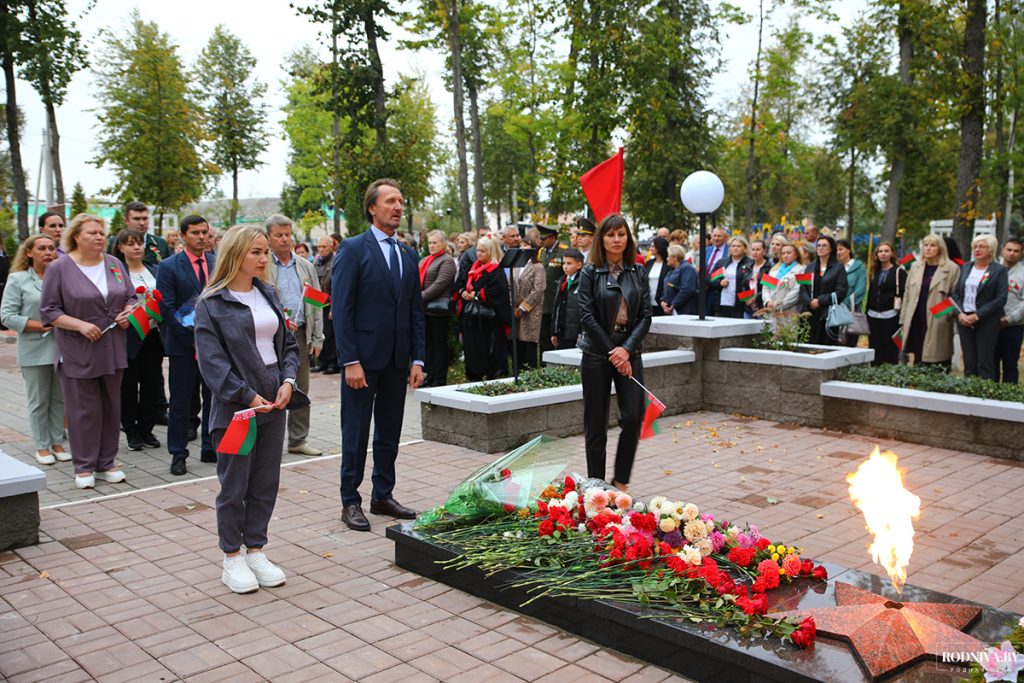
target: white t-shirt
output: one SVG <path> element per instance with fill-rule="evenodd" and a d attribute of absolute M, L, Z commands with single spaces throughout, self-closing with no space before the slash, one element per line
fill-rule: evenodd
<path fill-rule="evenodd" d="M 736 293 L 737 295 L 736 283 L 737 271 L 739 262 L 732 259 L 726 267 L 724 276 L 727 281 L 727 285 L 722 291 L 720 301 L 720 306 L 729 306 L 731 307 L 736 305 Z"/>
<path fill-rule="evenodd" d="M 655 261 L 651 266 L 650 272 L 648 276 L 649 280 L 650 299 L 653 306 L 657 306 L 658 304 L 656 296 L 657 292 L 657 287 L 664 264 L 663 262 Z"/>
<path fill-rule="evenodd" d="M 146 267 L 140 272 L 129 272 L 133 288 L 133 289 L 141 285 L 145 287 L 149 295 L 156 289 L 156 279 Z M 142 295 L 139 295 L 140 301 L 143 299 Z"/>
<path fill-rule="evenodd" d="M 256 339 L 256 345 L 263 361 L 267 365 L 276 364 L 278 360 L 274 343 L 274 337 L 279 326 L 278 318 L 272 307 L 259 290 L 254 287 L 247 292 L 228 290 L 236 300 L 250 308 L 254 324 Z"/>
<path fill-rule="evenodd" d="M 81 271 L 97 288 L 105 301 L 109 292 L 106 276 L 106 271 L 107 267 L 104 260 L 99 263 L 91 266 L 76 264 Z"/>
<path fill-rule="evenodd" d="M 975 313 L 977 309 L 976 302 L 977 292 L 982 278 L 988 269 L 978 269 L 977 267 L 973 267 L 965 284 L 964 307 L 964 313 Z"/>

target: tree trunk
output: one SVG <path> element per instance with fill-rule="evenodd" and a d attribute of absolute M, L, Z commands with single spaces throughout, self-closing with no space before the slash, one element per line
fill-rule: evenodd
<path fill-rule="evenodd" d="M 748 162 L 746 176 L 746 189 L 745 228 L 749 230 L 752 225 L 754 205 L 755 201 L 754 183 L 756 164 L 756 131 L 757 113 L 760 79 L 760 68 L 764 22 L 764 0 L 759 0 L 759 9 L 758 40 L 755 61 L 754 88 L 751 106 L 751 112 L 749 134 L 749 141 Z"/>
<path fill-rule="evenodd" d="M 66 199 L 61 166 L 60 162 L 59 141 L 59 134 L 56 119 L 55 108 L 52 102 L 46 102 L 47 120 L 50 131 L 50 148 L 48 151 L 54 176 L 56 195 L 56 203 L 61 206 L 65 205 Z"/>
<path fill-rule="evenodd" d="M 364 28 L 366 36 L 368 53 L 373 74 L 374 102 L 374 127 L 376 135 L 376 145 L 381 149 L 387 144 L 386 127 L 387 117 L 385 85 L 382 64 L 377 45 L 378 28 L 371 8 L 367 7 L 363 16 Z"/>
<path fill-rule="evenodd" d="M 236 163 L 232 168 L 232 185 L 233 189 L 232 194 L 232 199 L 230 209 L 230 227 L 236 226 L 239 206 L 238 193 L 238 179 L 239 171 L 238 166 Z"/>
<path fill-rule="evenodd" d="M 445 0 L 445 9 L 448 14 L 447 31 L 452 64 L 452 82 L 457 151 L 459 166 L 459 191 L 462 208 L 460 213 L 463 232 L 468 232 L 472 229 L 470 212 L 471 206 L 469 199 L 466 136 L 463 117 L 464 111 L 463 94 L 462 49 L 459 25 L 459 0 Z"/>
<path fill-rule="evenodd" d="M 852 243 L 854 232 L 854 222 L 856 175 L 856 149 L 851 146 L 850 155 L 850 172 L 848 192 L 848 213 L 847 218 L 848 222 L 847 233 L 848 238 Z"/>
<path fill-rule="evenodd" d="M 1001 210 L 1006 204 L 1007 185 L 1005 181 L 1010 161 L 1006 157 L 1006 140 L 1003 86 L 1003 69 L 1004 63 L 1002 55 L 997 54 L 993 88 L 994 97 L 991 105 L 994 116 L 995 152 L 997 159 L 998 176 L 1001 182 L 997 184 L 995 207 L 996 225 L 996 236 L 999 243 L 1003 245 L 1008 235 L 1008 223 Z M 1001 18 L 1000 0 L 994 0 L 993 28 L 997 33 Z"/>
<path fill-rule="evenodd" d="M 960 120 L 961 140 L 957 180 L 956 203 L 954 209 L 953 237 L 963 254 L 969 254 L 977 214 L 980 189 L 980 173 L 983 143 L 985 106 L 984 95 L 984 61 L 987 8 L 986 0 L 969 0 L 964 39 L 962 70 L 965 77 L 964 98 L 964 112 Z"/>
<path fill-rule="evenodd" d="M 1005 208 L 1003 213 L 1002 234 L 1001 242 L 1002 244 L 1009 235 L 1012 222 L 1014 195 L 1015 170 L 1012 158 L 1008 160 L 1006 184 L 1006 195 Z M 1017 107 L 1011 112 L 1010 119 L 1008 141 L 1008 149 L 1013 150 L 1015 142 L 1016 124 L 1019 113 L 1019 107 Z"/>
<path fill-rule="evenodd" d="M 28 200 L 25 177 L 20 148 L 20 136 L 15 85 L 14 60 L 13 55 L 7 46 L 4 46 L 0 59 L 4 73 L 6 92 L 6 101 L 5 110 L 8 141 L 10 152 L 11 169 L 15 193 L 15 199 L 18 205 L 17 216 L 17 223 L 19 242 L 27 239 L 29 235 L 28 220 Z"/>
<path fill-rule="evenodd" d="M 880 240 L 894 242 L 899 217 L 901 197 L 901 188 L 906 169 L 907 148 L 903 143 L 898 142 L 892 152 L 888 189 Z M 897 30 L 899 41 L 899 80 L 905 96 L 914 84 L 912 69 L 913 55 L 913 35 L 907 15 L 908 9 L 905 3 L 901 3 L 898 11 Z"/>
<path fill-rule="evenodd" d="M 340 150 L 341 143 L 340 136 L 340 116 L 338 112 L 338 103 L 340 96 L 338 89 L 337 76 L 335 72 L 332 76 L 331 84 L 332 112 L 332 161 L 331 192 L 333 208 L 332 222 L 333 234 L 340 234 L 340 218 L 343 191 L 341 177 Z M 340 19 L 336 5 L 332 10 L 332 43 L 331 52 L 333 69 L 337 70 L 339 53 L 338 42 L 338 36 Z"/>
<path fill-rule="evenodd" d="M 474 200 L 474 222 L 477 227 L 482 227 L 486 225 L 484 214 L 484 188 L 482 150 L 479 109 L 478 102 L 478 88 L 475 79 L 469 78 L 467 84 L 467 88 L 470 102 L 471 132 L 474 162 L 473 188 Z"/>

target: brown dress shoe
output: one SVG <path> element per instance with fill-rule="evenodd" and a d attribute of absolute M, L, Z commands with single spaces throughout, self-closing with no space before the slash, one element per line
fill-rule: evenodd
<path fill-rule="evenodd" d="M 370 512 L 373 514 L 393 516 L 398 519 L 415 519 L 417 513 L 413 510 L 402 505 L 393 498 L 383 500 L 371 500 L 370 507 Z"/>
<path fill-rule="evenodd" d="M 350 529 L 357 531 L 370 531 L 370 525 L 360 505 L 353 505 L 343 507 L 341 519 Z"/>

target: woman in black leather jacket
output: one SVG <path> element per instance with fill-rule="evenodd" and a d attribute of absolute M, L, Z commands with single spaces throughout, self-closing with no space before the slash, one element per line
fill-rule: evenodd
<path fill-rule="evenodd" d="M 652 313 L 648 280 L 645 270 L 634 262 L 636 243 L 625 219 L 620 214 L 610 214 L 598 226 L 588 264 L 582 269 L 578 293 L 581 329 L 578 346 L 583 352 L 581 371 L 584 394 L 584 421 L 588 476 L 605 479 L 608 418 L 611 385 L 614 381 L 620 416 L 621 431 L 616 454 L 613 484 L 623 490 L 627 489 L 640 434 L 645 404 L 645 393 L 631 377 L 642 383 L 641 344 L 650 327 Z"/>
<path fill-rule="evenodd" d="M 836 297 L 837 305 L 842 305 L 848 290 L 848 285 L 845 268 L 838 262 L 836 243 L 831 236 L 820 236 L 815 244 L 817 259 L 808 265 L 805 272 L 813 273 L 813 285 L 809 288 L 801 286 L 801 299 L 811 312 L 810 325 L 810 343 L 822 345 L 838 345 L 839 330 L 829 330 L 826 326 L 832 295 Z"/>

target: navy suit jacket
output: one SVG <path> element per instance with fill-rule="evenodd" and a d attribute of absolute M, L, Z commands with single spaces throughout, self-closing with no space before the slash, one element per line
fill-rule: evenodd
<path fill-rule="evenodd" d="M 194 307 L 201 289 L 187 251 L 182 251 L 160 262 L 157 273 L 157 287 L 162 296 L 160 307 L 163 319 L 160 329 L 166 355 L 195 357 L 194 327 L 184 327 L 176 314 L 184 307 L 186 311 Z M 212 275 L 215 262 L 215 255 L 207 251 L 205 255 L 207 263 L 207 278 Z"/>
<path fill-rule="evenodd" d="M 398 243 L 403 272 L 399 284 L 393 276 L 373 233 L 369 229 L 364 233 L 344 240 L 340 245 L 332 267 L 332 313 L 339 364 L 359 362 L 365 370 L 382 370 L 388 368 L 407 370 L 411 361 L 423 361 L 425 354 L 425 333 L 417 255 L 411 247 Z"/>

